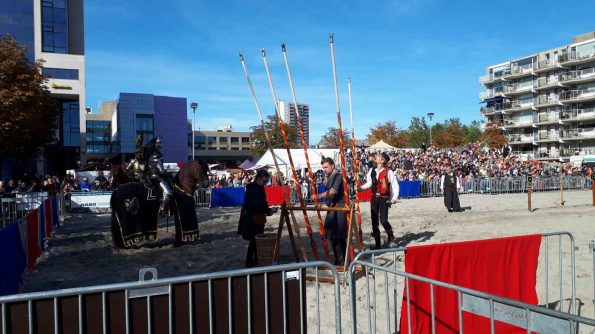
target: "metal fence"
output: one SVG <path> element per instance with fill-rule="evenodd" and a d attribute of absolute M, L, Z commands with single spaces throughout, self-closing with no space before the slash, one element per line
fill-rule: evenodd
<path fill-rule="evenodd" d="M 401 305 L 398 294 L 407 284 L 405 276 L 399 274 L 404 271 L 404 258 L 405 248 L 393 248 L 391 249 L 368 250 L 361 253 L 355 258 L 354 263 L 367 263 L 374 266 L 357 268 L 362 271 L 365 278 L 364 287 L 359 289 L 351 285 L 351 298 L 355 298 L 360 301 L 355 309 L 356 314 L 351 314 L 366 324 L 360 324 L 357 331 L 374 333 L 379 332 L 393 333 L 386 329 L 398 329 L 398 316 L 400 312 Z M 537 286 L 539 298 L 542 307 L 569 315 L 577 315 L 579 303 L 576 297 L 575 245 L 573 236 L 567 232 L 542 233 L 542 239 L 537 276 Z M 354 277 L 348 277 L 347 281 L 354 284 Z M 377 267 L 387 269 L 377 273 Z M 354 275 L 353 268 L 347 274 Z M 594 254 L 594 272 L 595 270 L 595 252 Z M 560 287 L 554 290 L 552 286 Z"/>
<path fill-rule="evenodd" d="M 39 207 L 48 196 L 48 194 L 44 192 L 29 192 L 31 193 L 19 194 L 15 194 L 14 197 L 0 198 L 0 229 L 2 229 L 15 220 L 23 218 L 31 210 Z"/>
<path fill-rule="evenodd" d="M 486 194 L 523 193 L 527 191 L 527 181 L 525 176 L 518 176 L 516 177 L 487 177 L 477 178 L 469 177 L 461 179 L 461 185 L 460 194 L 469 194 L 473 193 Z M 566 190 L 573 190 L 590 189 L 592 181 L 588 177 L 582 176 L 537 176 L 533 178 L 532 187 L 532 192 L 559 191 L 561 186 Z M 440 190 L 440 179 L 436 178 L 431 180 L 421 180 L 421 197 L 443 196 Z"/>
<path fill-rule="evenodd" d="M 351 333 L 367 332 L 372 333 L 395 333 L 399 327 L 398 315 L 401 307 L 406 307 L 408 311 L 406 319 L 399 319 L 406 322 L 409 334 L 411 331 L 411 320 L 410 281 L 417 281 L 427 284 L 430 292 L 430 306 L 431 328 L 428 332 L 435 333 L 437 320 L 435 314 L 434 292 L 437 287 L 447 289 L 457 294 L 458 333 L 464 333 L 463 311 L 488 318 L 490 322 L 490 333 L 495 333 L 496 321 L 503 322 L 518 328 L 526 329 L 527 333 L 535 332 L 544 333 L 577 333 L 579 329 L 591 330 L 595 329 L 595 320 L 574 315 L 497 296 L 426 278 L 361 260 L 355 260 L 350 267 L 350 276 Z M 386 321 L 379 327 L 372 327 L 372 322 L 368 322 L 368 328 L 358 326 L 358 301 L 357 281 L 355 271 L 357 267 L 363 268 L 366 274 L 383 278 L 382 291 L 386 297 L 384 304 Z M 397 301 L 397 288 L 391 285 L 391 281 L 402 282 L 407 299 L 406 305 L 390 304 L 389 290 L 394 290 L 394 300 Z"/>
<path fill-rule="evenodd" d="M 155 268 L 144 269 L 139 272 L 139 282 L 98 286 L 0 297 L 1 333 L 31 333 L 40 331 L 52 333 L 67 332 L 90 333 L 184 333 L 281 333 L 332 332 L 341 333 L 341 309 L 339 276 L 334 266 L 326 262 L 310 262 L 162 279 L 157 279 Z M 321 297 L 319 293 L 319 278 L 322 271 L 327 279 L 330 272 L 333 291 Z M 328 311 L 334 307 L 334 318 L 321 318 L 322 306 Z M 307 303 L 309 294 L 316 303 Z M 145 280 L 146 274 L 152 274 L 152 279 Z"/>
<path fill-rule="evenodd" d="M 199 188 L 195 191 L 194 195 L 195 205 L 196 208 L 203 207 L 210 207 L 211 201 L 211 189 L 209 188 Z"/>

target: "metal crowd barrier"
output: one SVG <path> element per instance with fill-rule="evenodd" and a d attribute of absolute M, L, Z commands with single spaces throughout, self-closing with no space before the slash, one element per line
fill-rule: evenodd
<path fill-rule="evenodd" d="M 390 279 L 389 275 L 393 276 L 396 283 L 398 277 L 402 279 L 408 304 L 399 306 L 408 308 L 408 318 L 400 320 L 411 324 L 411 304 L 409 298 L 410 292 L 409 288 L 411 280 L 426 283 L 430 289 L 431 321 L 431 333 L 436 333 L 436 325 L 434 295 L 435 287 L 440 287 L 448 289 L 456 293 L 458 302 L 457 306 L 459 333 L 464 333 L 463 310 L 490 319 L 490 333 L 495 333 L 495 322 L 500 321 L 527 330 L 527 333 L 535 332 L 544 333 L 577 333 L 579 325 L 583 325 L 591 330 L 595 329 L 595 320 L 575 315 L 552 310 L 547 308 L 533 305 L 434 280 L 378 265 L 362 260 L 355 260 L 349 268 L 350 301 L 351 311 L 351 333 L 367 332 L 372 333 L 393 333 L 398 332 L 400 308 L 396 304 L 390 305 L 389 292 Z M 370 321 L 367 329 L 358 327 L 357 301 L 357 279 L 355 273 L 357 267 L 363 268 L 367 276 L 373 272 L 374 277 L 379 276 L 384 277 L 384 284 L 380 284 L 386 297 L 384 304 L 386 316 L 385 328 L 372 327 L 372 322 Z M 394 288 L 396 301 L 397 297 L 396 292 L 398 288 Z M 412 326 L 407 326 L 410 334 Z"/>
<path fill-rule="evenodd" d="M 48 196 L 48 194 L 44 192 L 30 192 L 26 193 L 14 194 L 14 197 L 0 198 L 0 229 L 4 228 L 14 220 L 23 218 L 29 211 L 38 207 Z"/>
<path fill-rule="evenodd" d="M 140 270 L 138 282 L 108 285 L 15 295 L 0 298 L 1 312 L 1 333 L 63 332 L 144 333 L 206 333 L 288 333 L 322 332 L 327 333 L 333 332 L 341 333 L 341 310 L 339 276 L 334 266 L 326 262 L 310 262 L 161 279 L 157 279 L 157 271 L 152 268 Z M 325 269 L 325 276 L 332 275 L 334 290 L 334 297 L 327 293 L 321 297 L 319 293 L 319 271 Z M 334 319 L 321 319 L 321 306 L 328 310 L 334 307 Z M 315 295 L 316 305 L 307 303 L 309 293 Z M 306 283 L 306 271 L 310 277 L 314 275 L 313 282 Z M 151 273 L 153 278 L 145 281 L 145 275 Z M 329 301 L 334 305 L 323 305 Z"/>
<path fill-rule="evenodd" d="M 358 254 L 354 260 L 356 265 L 368 264 L 357 269 L 363 271 L 365 278 L 364 296 L 360 296 L 361 292 L 351 285 L 351 298 L 363 301 L 365 308 L 360 304 L 358 308 L 352 303 L 352 321 L 356 317 L 358 319 L 367 318 L 367 328 L 355 328 L 360 332 L 376 333 L 385 331 L 378 328 L 386 326 L 386 334 L 396 332 L 401 305 L 398 294 L 406 284 L 405 276 L 401 275 L 404 270 L 404 256 L 406 248 L 401 247 L 387 249 L 367 250 Z M 573 236 L 567 232 L 542 233 L 542 241 L 537 275 L 538 279 L 538 286 L 543 283 L 543 289 L 539 291 L 539 300 L 543 308 L 553 309 L 562 314 L 573 317 L 577 314 L 578 301 L 576 297 L 575 245 Z M 354 285 L 357 276 L 354 272 L 355 268 L 353 263 L 347 274 L 346 281 Z M 386 317 L 386 325 L 377 325 L 378 315 L 383 312 Z M 366 315 L 360 315 L 354 310 L 365 311 Z M 560 288 L 554 291 L 550 288 L 557 284 Z M 570 288 L 563 287 L 566 281 L 570 282 Z M 379 274 L 375 271 L 379 268 L 384 268 Z M 595 248 L 594 250 L 594 276 L 595 274 Z M 351 326 L 358 326 L 354 321 Z M 394 331 L 388 331 L 391 327 Z"/>
<path fill-rule="evenodd" d="M 209 188 L 199 188 L 195 191 L 194 195 L 195 205 L 196 208 L 203 207 L 210 207 L 211 201 L 211 189 Z"/>
<path fill-rule="evenodd" d="M 476 178 L 470 177 L 466 178 L 462 178 L 460 194 L 476 193 L 483 194 L 522 193 L 527 191 L 526 177 L 522 176 L 514 177 L 480 177 Z M 533 192 L 556 191 L 560 191 L 561 176 L 537 176 L 533 178 Z M 589 189 L 591 185 L 589 178 L 584 176 L 575 176 L 567 175 L 562 177 L 564 190 L 572 190 Z M 421 180 L 421 189 L 422 197 L 442 196 L 440 189 L 440 178 L 435 178 L 431 180 Z"/>

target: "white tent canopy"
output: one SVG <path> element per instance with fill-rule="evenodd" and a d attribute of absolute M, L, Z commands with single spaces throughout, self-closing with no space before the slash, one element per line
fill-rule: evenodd
<path fill-rule="evenodd" d="M 339 149 L 308 149 L 308 154 L 311 166 L 313 172 L 322 169 L 321 161 L 323 157 L 329 157 L 335 159 L 339 154 Z M 288 155 L 286 149 L 273 149 L 274 153 L 276 157 L 281 171 L 285 177 L 291 177 L 291 168 Z M 299 172 L 307 167 L 305 155 L 303 149 L 291 149 L 291 154 L 295 168 Z M 255 164 L 259 166 L 266 166 L 270 169 L 274 169 L 275 167 L 273 158 L 270 151 L 268 150 Z"/>
<path fill-rule="evenodd" d="M 382 140 L 381 140 L 369 147 L 369 149 L 376 150 L 392 150 L 396 148 L 388 144 Z"/>

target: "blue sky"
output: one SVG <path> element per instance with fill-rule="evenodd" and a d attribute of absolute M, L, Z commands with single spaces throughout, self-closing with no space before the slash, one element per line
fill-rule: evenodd
<path fill-rule="evenodd" d="M 376 0 L 346 1 L 276 1 L 118 0 L 87 0 L 85 4 L 87 106 L 96 109 L 101 101 L 115 99 L 119 92 L 137 92 L 182 97 L 198 102 L 197 127 L 211 129 L 228 124 L 239 130 L 247 130 L 259 121 L 238 57 L 239 51 L 243 52 L 263 111 L 273 115 L 274 108 L 259 50 L 266 47 L 274 82 L 280 99 L 292 100 L 279 44 L 286 42 L 298 102 L 311 104 L 311 142 L 316 143 L 327 128 L 337 124 L 328 33 L 334 33 L 343 126 L 350 128 L 347 95 L 347 77 L 351 76 L 356 137 L 363 138 L 372 126 L 385 121 L 395 121 L 399 127 L 407 127 L 411 117 L 434 112 L 438 121 L 459 116 L 465 123 L 479 118 L 478 77 L 484 74 L 486 66 L 569 43 L 573 35 L 595 30 L 595 0 L 558 1 L 542 0 L 538 1 Z"/>

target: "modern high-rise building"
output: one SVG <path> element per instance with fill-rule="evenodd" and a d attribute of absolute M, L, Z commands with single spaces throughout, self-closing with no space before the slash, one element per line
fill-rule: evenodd
<path fill-rule="evenodd" d="M 494 65 L 488 66 L 486 75 L 480 77 L 479 81 L 487 90 L 480 93 L 480 101 L 486 104 L 479 111 L 489 121 L 500 123 L 513 151 L 535 159 L 567 161 L 572 155 L 595 154 L 595 31 L 573 37 L 571 44 Z"/>
<path fill-rule="evenodd" d="M 156 136 L 162 140 L 164 162 L 178 162 L 187 161 L 188 153 L 188 140 L 187 107 L 186 98 L 158 96 L 150 94 L 128 93 L 120 93 L 112 120 L 112 149 L 115 154 L 121 154 L 121 160 L 126 161 L 134 156 L 136 139 L 139 134 L 144 134 L 143 146 Z"/>
<path fill-rule="evenodd" d="M 78 162 L 85 163 L 85 105 L 85 73 L 83 0 L 3 0 L 0 5 L 0 34 L 9 34 L 16 38 L 18 43 L 27 47 L 27 55 L 31 60 L 44 59 L 43 73 L 50 77 L 48 84 L 51 94 L 57 101 L 63 112 L 55 142 L 45 147 L 45 170 L 39 171 L 48 174 L 63 174 L 65 170 L 75 168 Z"/>
<path fill-rule="evenodd" d="M 298 123 L 298 117 L 296 111 L 295 104 L 291 103 L 287 103 L 282 100 L 278 100 L 278 109 L 284 122 L 297 129 Z M 305 140 L 308 148 L 310 144 L 309 139 L 309 104 L 298 104 L 298 108 L 297 110 L 302 120 L 302 124 L 304 133 Z M 301 144 L 301 139 L 298 137 L 297 141 Z"/>

